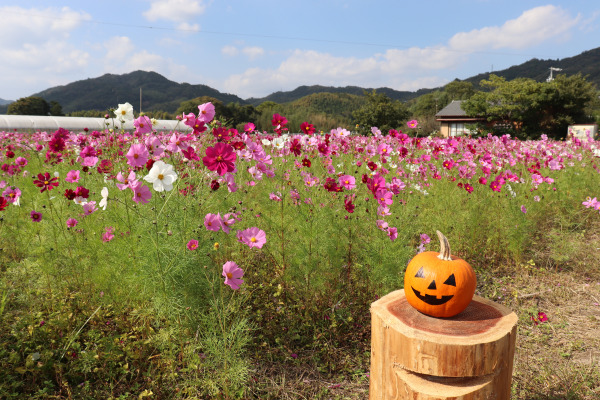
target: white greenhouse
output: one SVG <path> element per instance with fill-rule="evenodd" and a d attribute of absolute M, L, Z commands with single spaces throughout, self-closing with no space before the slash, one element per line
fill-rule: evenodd
<path fill-rule="evenodd" d="M 0 115 L 0 131 L 54 131 L 59 128 L 63 128 L 70 131 L 79 132 L 84 131 L 86 127 L 90 132 L 95 131 L 101 131 L 107 128 L 112 128 L 114 120 L 115 129 L 121 129 L 121 123 L 116 120 L 101 118 L 50 116 L 7 115 Z M 182 132 L 191 129 L 181 122 L 176 120 L 159 120 L 152 128 L 156 131 L 167 131 L 178 130 Z M 123 128 L 128 131 L 135 131 L 133 121 L 129 121 L 124 124 Z"/>

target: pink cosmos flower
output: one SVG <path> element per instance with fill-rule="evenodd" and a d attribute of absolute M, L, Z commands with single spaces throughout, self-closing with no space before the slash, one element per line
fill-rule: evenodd
<path fill-rule="evenodd" d="M 386 221 L 382 220 L 377 220 L 376 222 L 377 226 L 380 230 L 385 231 L 387 230 L 389 225 L 388 224 Z"/>
<path fill-rule="evenodd" d="M 86 216 L 90 215 L 99 209 L 96 206 L 96 202 L 94 201 L 90 201 L 83 205 L 84 216 Z"/>
<path fill-rule="evenodd" d="M 15 159 L 15 164 L 21 167 L 23 167 L 27 165 L 28 164 L 28 160 L 25 158 L 20 156 Z"/>
<path fill-rule="evenodd" d="M 221 226 L 222 230 L 226 233 L 229 233 L 231 228 L 230 227 L 236 222 L 236 218 L 232 218 L 232 214 L 230 213 L 226 213 L 221 219 Z"/>
<path fill-rule="evenodd" d="M 19 199 L 21 195 L 21 191 L 18 187 L 10 186 L 6 188 L 2 194 L 3 197 L 9 202 L 16 205 L 19 205 Z"/>
<path fill-rule="evenodd" d="M 141 202 L 145 204 L 149 202 L 152 196 L 150 189 L 145 185 L 141 182 L 137 180 L 129 183 L 129 186 L 133 192 L 133 196 L 132 200 L 137 203 Z"/>
<path fill-rule="evenodd" d="M 72 170 L 68 172 L 65 178 L 65 181 L 72 183 L 76 183 L 79 181 L 80 177 L 80 171 L 78 170 Z"/>
<path fill-rule="evenodd" d="M 198 240 L 193 239 L 189 241 L 186 246 L 190 251 L 196 250 L 198 247 Z"/>
<path fill-rule="evenodd" d="M 143 134 L 148 133 L 152 131 L 152 123 L 149 117 L 147 116 L 141 116 L 136 119 L 135 119 L 133 123 L 136 129 L 135 132 L 138 134 Z"/>
<path fill-rule="evenodd" d="M 221 176 L 228 172 L 233 172 L 235 169 L 236 154 L 230 145 L 222 142 L 217 142 L 214 147 L 206 147 L 206 155 L 202 160 L 204 165 L 211 171 L 215 171 Z"/>
<path fill-rule="evenodd" d="M 38 212 L 34 210 L 30 212 L 30 217 L 33 222 L 40 222 L 42 219 L 42 213 Z"/>
<path fill-rule="evenodd" d="M 595 207 L 598 202 L 596 197 L 593 198 L 587 197 L 586 202 L 585 200 L 582 204 L 587 208 L 595 208 Z"/>
<path fill-rule="evenodd" d="M 422 244 L 426 244 L 430 243 L 431 239 L 430 238 L 427 234 L 422 234 L 421 233 L 420 238 Z"/>
<path fill-rule="evenodd" d="M 209 213 L 205 215 L 204 224 L 207 230 L 216 232 L 220 230 L 222 225 L 220 213 L 216 214 Z"/>
<path fill-rule="evenodd" d="M 244 274 L 244 272 L 236 263 L 232 261 L 227 261 L 223 266 L 222 276 L 226 277 L 225 278 L 225 284 L 231 287 L 231 289 L 235 290 L 239 289 L 240 286 L 243 282 L 242 278 Z"/>
<path fill-rule="evenodd" d="M 393 202 L 393 193 L 385 189 L 380 189 L 375 193 L 375 197 L 378 203 L 383 206 L 389 206 L 394 203 Z"/>
<path fill-rule="evenodd" d="M 521 209 L 521 212 L 525 214 L 526 212 L 527 214 L 527 210 L 525 206 L 523 204 L 520 209 Z"/>
<path fill-rule="evenodd" d="M 110 242 L 113 238 L 114 240 L 114 230 L 116 230 L 112 227 L 107 227 L 102 235 L 102 241 L 105 242 Z"/>
<path fill-rule="evenodd" d="M 407 124 L 408 127 L 413 129 L 417 127 L 418 125 L 418 121 L 416 120 L 410 120 L 412 121 L 408 121 Z"/>
<path fill-rule="evenodd" d="M 200 120 L 204 123 L 208 123 L 212 121 L 215 115 L 215 109 L 214 105 L 210 102 L 206 103 L 205 103 L 198 106 L 199 111 L 198 118 Z"/>
<path fill-rule="evenodd" d="M 269 196 L 270 200 L 277 201 L 282 201 L 281 197 L 276 194 L 272 192 Z"/>
<path fill-rule="evenodd" d="M 117 188 L 122 191 L 128 188 L 130 183 L 136 180 L 136 176 L 135 172 L 131 171 L 127 177 L 126 177 L 120 172 L 119 171 L 116 177 L 117 181 L 122 183 L 116 183 Z"/>
<path fill-rule="evenodd" d="M 126 156 L 127 160 L 127 164 L 134 168 L 146 166 L 145 165 L 149 157 L 149 153 L 145 145 L 140 143 L 141 144 L 132 144 Z"/>
<path fill-rule="evenodd" d="M 70 228 L 75 227 L 78 223 L 78 221 L 77 220 L 73 218 L 69 218 L 68 220 L 67 218 L 66 225 Z"/>
<path fill-rule="evenodd" d="M 397 237 L 398 236 L 397 229 L 396 227 L 389 227 L 387 233 L 388 231 L 388 235 L 391 241 L 394 241 Z"/>
<path fill-rule="evenodd" d="M 355 188 L 356 188 L 355 179 L 355 177 L 351 175 L 343 175 L 339 177 L 339 184 L 346 190 L 351 190 Z"/>
<path fill-rule="evenodd" d="M 266 235 L 264 231 L 256 227 L 252 227 L 245 230 L 237 232 L 238 241 L 242 242 L 252 248 L 254 247 L 261 248 L 266 242 Z"/>
<path fill-rule="evenodd" d="M 244 126 L 244 132 L 248 133 L 252 133 L 255 129 L 255 124 L 251 123 L 246 123 Z"/>

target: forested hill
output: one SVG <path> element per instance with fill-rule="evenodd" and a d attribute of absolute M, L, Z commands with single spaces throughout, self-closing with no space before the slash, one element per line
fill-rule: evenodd
<path fill-rule="evenodd" d="M 290 103 L 313 94 L 326 93 L 361 96 L 373 89 L 354 86 L 332 87 L 316 85 L 299 87 L 291 91 L 280 91 L 262 98 L 243 99 L 234 94 L 226 94 L 205 85 L 174 82 L 155 72 L 137 71 L 122 75 L 106 74 L 97 78 L 91 78 L 48 89 L 33 95 L 41 97 L 48 101 L 58 101 L 65 113 L 84 110 L 106 110 L 111 107 L 116 107 L 120 103 L 129 102 L 139 109 L 140 88 L 142 88 L 142 110 L 147 111 L 159 110 L 174 113 L 183 101 L 205 96 L 216 98 L 225 104 L 236 103 L 243 106 L 250 104 L 256 106 L 267 101 L 281 104 Z M 600 47 L 582 53 L 576 56 L 557 60 L 547 60 L 533 59 L 521 64 L 502 70 L 490 72 L 508 80 L 519 77 L 545 81 L 550 72 L 550 67 L 561 68 L 560 74 L 572 75 L 580 73 L 600 89 Z M 440 88 L 422 89 L 415 92 L 399 91 L 383 87 L 375 90 L 394 100 L 405 101 L 411 100 Z M 479 89 L 479 81 L 489 78 L 490 71 L 465 79 L 465 81 L 473 83 L 475 89 Z M 6 107 L 0 100 L 0 113 L 6 112 Z"/>
<path fill-rule="evenodd" d="M 308 86 L 303 85 L 291 91 L 279 91 L 262 98 L 250 98 L 246 101 L 255 106 L 267 101 L 272 101 L 276 103 L 286 103 L 294 101 L 306 96 L 317 93 L 324 93 L 347 94 L 362 96 L 365 91 L 371 92 L 374 88 L 365 88 L 354 86 L 336 87 L 316 85 Z M 417 92 L 403 91 L 399 91 L 385 87 L 374 89 L 379 93 L 384 94 L 393 100 L 406 101 L 430 92 L 434 89 L 421 89 Z"/>
<path fill-rule="evenodd" d="M 200 84 L 179 83 L 171 81 L 156 72 L 137 71 L 122 75 L 106 74 L 97 78 L 82 80 L 65 85 L 51 88 L 33 95 L 41 97 L 49 102 L 54 100 L 60 103 L 64 112 L 69 112 L 83 110 L 105 110 L 111 107 L 116 108 L 119 103 L 131 102 L 137 110 L 139 108 L 140 88 L 142 89 L 142 110 L 161 110 L 173 113 L 183 101 L 203 96 L 211 96 L 226 104 L 235 102 L 246 105 L 246 101 L 235 95 L 222 93 L 208 86 Z"/>
<path fill-rule="evenodd" d="M 595 84 L 600 90 L 600 47 L 582 53 L 576 56 L 557 60 L 547 59 L 549 60 L 532 59 L 522 64 L 498 71 L 489 72 L 476 75 L 464 80 L 472 83 L 478 90 L 479 82 L 484 79 L 489 79 L 490 73 L 503 77 L 509 81 L 518 78 L 530 78 L 540 82 L 544 81 L 550 76 L 550 67 L 563 69 L 553 74 L 565 74 L 569 76 L 581 73 L 584 77 L 587 76 L 586 80 Z"/>

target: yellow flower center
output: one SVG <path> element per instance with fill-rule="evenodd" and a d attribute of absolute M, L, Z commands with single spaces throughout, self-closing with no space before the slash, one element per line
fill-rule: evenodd
<path fill-rule="evenodd" d="M 122 110 L 121 113 L 122 115 L 126 115 L 126 111 L 124 110 Z"/>
<path fill-rule="evenodd" d="M 48 185 L 50 183 L 48 181 L 44 181 L 44 185 Z"/>
<path fill-rule="evenodd" d="M 140 156 L 137 154 L 138 153 L 134 154 L 133 158 L 134 156 L 134 159 L 136 159 Z"/>
<path fill-rule="evenodd" d="M 163 174 L 159 174 L 158 177 L 159 180 L 163 180 L 164 179 L 164 175 Z"/>
<path fill-rule="evenodd" d="M 226 273 L 226 275 L 228 279 L 232 279 L 233 275 L 232 277 L 232 273 L 228 273 L 230 272 Z"/>
<path fill-rule="evenodd" d="M 253 243 L 255 243 L 257 241 L 255 237 L 253 237 L 249 240 Z"/>
<path fill-rule="evenodd" d="M 219 162 L 223 160 L 222 156 L 220 155 L 216 157 L 216 161 L 220 161 Z"/>

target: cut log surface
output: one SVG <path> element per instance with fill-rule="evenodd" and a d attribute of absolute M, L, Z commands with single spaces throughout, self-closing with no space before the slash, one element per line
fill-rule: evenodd
<path fill-rule="evenodd" d="M 403 290 L 398 290 L 383 297 L 371 305 L 372 325 L 371 378 L 370 400 L 407 399 L 509 399 L 516 334 L 517 315 L 509 309 L 477 295 L 463 312 L 452 318 L 434 318 L 421 313 L 407 303 Z"/>

